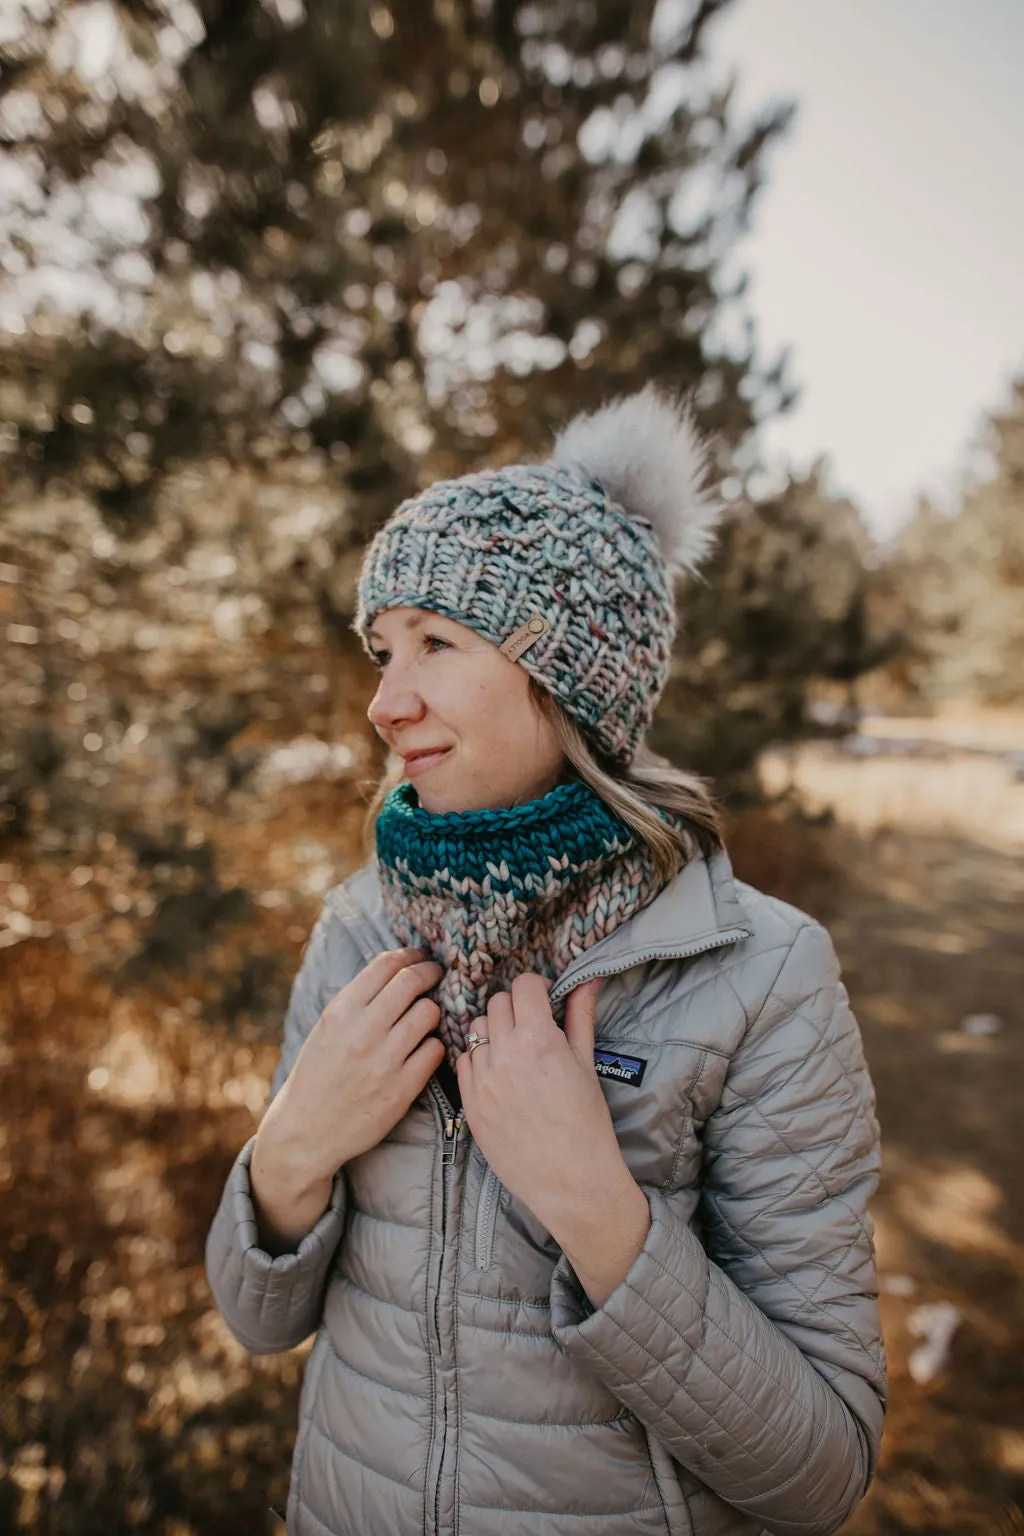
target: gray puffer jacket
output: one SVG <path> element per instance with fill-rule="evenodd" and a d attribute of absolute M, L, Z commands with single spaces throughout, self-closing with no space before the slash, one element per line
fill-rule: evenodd
<path fill-rule="evenodd" d="M 329 1207 L 295 1252 L 272 1257 L 260 1247 L 248 1175 L 251 1140 L 237 1158 L 207 1241 L 207 1270 L 214 1297 L 233 1334 L 254 1354 L 287 1350 L 318 1330 L 304 1379 L 287 1517 L 291 1536 L 778 1536 L 823 1536 L 842 1525 L 866 1490 L 876 1463 L 887 1393 L 868 1202 L 878 1182 L 879 1148 L 872 1086 L 828 934 L 804 914 L 735 880 L 725 854 L 687 865 L 677 883 L 572 964 L 552 987 L 553 1000 L 590 976 L 606 976 L 597 1001 L 597 1048 L 605 1053 L 602 1083 L 626 1162 L 648 1198 L 653 1222 L 641 1255 L 604 1305 L 594 1310 L 551 1235 L 498 1181 L 434 1080 L 382 1143 L 338 1172 Z M 399 947 L 381 912 L 373 862 L 328 894 L 294 982 L 272 1094 L 280 1087 L 323 1006 L 381 949 Z"/>

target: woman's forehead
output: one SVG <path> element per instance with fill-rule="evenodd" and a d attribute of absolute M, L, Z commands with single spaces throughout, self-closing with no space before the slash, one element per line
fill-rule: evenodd
<path fill-rule="evenodd" d="M 373 625 L 368 632 L 371 636 L 375 633 L 413 630 L 428 622 L 441 622 L 463 628 L 457 621 L 435 611 L 418 607 L 399 607 L 382 611 L 375 617 Z"/>

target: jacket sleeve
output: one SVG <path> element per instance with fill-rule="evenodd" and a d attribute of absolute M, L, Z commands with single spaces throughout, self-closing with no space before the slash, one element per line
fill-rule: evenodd
<path fill-rule="evenodd" d="M 294 1252 L 271 1255 L 260 1245 L 249 1170 L 255 1136 L 245 1144 L 231 1169 L 206 1242 L 206 1272 L 214 1300 L 233 1336 L 253 1354 L 269 1354 L 291 1349 L 304 1340 L 318 1325 L 328 1270 L 344 1228 L 345 1204 L 344 1174 L 340 1170 L 334 1180 L 328 1207 Z M 360 961 L 337 915 L 325 906 L 312 932 L 292 988 L 284 1025 L 282 1051 L 273 1076 L 268 1104 L 283 1085 L 305 1040 L 327 1002 L 360 967 Z"/>
<path fill-rule="evenodd" d="M 768 998 L 731 1060 L 719 1105 L 705 1123 L 701 1202 L 703 1246 L 665 1194 L 645 1187 L 653 1221 L 643 1249 L 621 1285 L 595 1310 L 563 1255 L 552 1285 L 552 1327 L 560 1346 L 590 1368 L 682 1464 L 717 1495 L 777 1536 L 826 1536 L 844 1523 L 865 1492 L 875 1468 L 888 1395 L 868 1202 L 877 1185 L 880 1161 L 874 1092 L 831 942 L 824 929 L 812 921 L 799 930 Z"/>

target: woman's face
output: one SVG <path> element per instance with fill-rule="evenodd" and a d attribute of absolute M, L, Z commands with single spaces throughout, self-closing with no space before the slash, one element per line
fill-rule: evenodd
<path fill-rule="evenodd" d="M 420 608 L 396 608 L 377 615 L 369 635 L 381 681 L 366 714 L 383 741 L 406 760 L 406 776 L 414 784 L 422 808 L 435 813 L 504 808 L 542 796 L 557 785 L 565 762 L 549 722 L 541 715 L 529 692 L 529 677 L 525 669 L 505 657 L 496 645 L 454 620 Z M 416 761 L 412 754 L 439 748 L 442 755 Z"/>

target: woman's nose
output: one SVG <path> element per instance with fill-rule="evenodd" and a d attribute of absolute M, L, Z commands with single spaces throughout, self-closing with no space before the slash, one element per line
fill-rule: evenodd
<path fill-rule="evenodd" d="M 404 721 L 415 720 L 421 717 L 425 711 L 423 702 L 418 693 L 390 666 L 386 674 L 382 674 L 377 691 L 368 707 L 367 716 L 371 724 L 377 728 L 390 729 Z"/>

